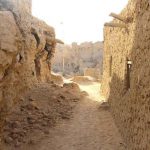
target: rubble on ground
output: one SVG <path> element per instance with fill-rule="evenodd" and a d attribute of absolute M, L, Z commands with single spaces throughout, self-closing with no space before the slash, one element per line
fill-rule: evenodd
<path fill-rule="evenodd" d="M 4 149 L 14 149 L 18 147 L 21 149 L 22 146 L 26 145 L 33 144 L 39 140 L 38 138 L 37 138 L 39 134 L 41 138 L 49 134 L 49 129 L 53 127 L 62 119 L 69 119 L 71 118 L 72 110 L 80 100 L 84 93 L 80 92 L 80 90 L 77 84 L 72 83 L 66 84 L 62 87 L 52 83 L 50 84 L 46 84 L 42 83 L 44 84 L 39 84 L 35 85 L 33 89 L 27 92 L 26 95 L 19 99 L 19 103 L 17 103 L 15 107 L 11 110 L 8 116 L 6 117 L 1 137 L 2 144 L 4 147 Z"/>

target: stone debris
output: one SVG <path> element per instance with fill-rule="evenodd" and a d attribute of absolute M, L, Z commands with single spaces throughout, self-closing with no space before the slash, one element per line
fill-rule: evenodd
<path fill-rule="evenodd" d="M 9 113 L 6 118 L 4 124 L 1 137 L 2 137 L 2 142 L 6 150 L 10 147 L 13 149 L 13 147 L 20 147 L 27 144 L 32 144 L 37 142 L 38 138 L 35 139 L 34 137 L 40 135 L 40 138 L 43 133 L 43 137 L 49 134 L 49 129 L 55 126 L 58 121 L 62 119 L 67 119 L 67 120 L 71 118 L 72 110 L 80 100 L 81 96 L 83 96 L 82 92 L 80 92 L 79 86 L 77 89 L 77 85 L 73 84 L 64 84 L 64 88 L 53 84 L 38 84 L 30 91 L 26 93 L 25 97 L 24 95 L 24 100 L 20 101 Z"/>

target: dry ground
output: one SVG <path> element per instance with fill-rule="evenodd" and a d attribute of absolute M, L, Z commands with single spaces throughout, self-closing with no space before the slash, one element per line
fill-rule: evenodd
<path fill-rule="evenodd" d="M 22 117 L 29 122 L 21 122 L 21 133 L 25 130 L 25 135 L 23 141 L 19 141 L 17 137 L 15 141 L 13 141 L 7 137 L 12 134 L 11 128 L 8 126 L 9 120 L 13 120 L 16 115 L 12 118 L 12 114 L 5 127 L 8 127 L 8 131 L 7 130 L 4 132 L 6 143 L 2 150 L 126 150 L 125 145 L 116 127 L 113 119 L 107 105 L 101 105 L 102 101 L 99 94 L 100 84 L 93 82 L 94 83 L 80 85 L 81 90 L 85 91 L 90 95 L 85 97 L 84 95 L 88 95 L 84 92 L 80 92 L 77 87 L 67 86 L 63 88 L 59 87 L 56 91 L 56 87 L 46 87 L 49 85 L 42 85 L 38 86 L 28 93 L 25 98 L 29 101 L 32 105 L 36 111 L 30 111 Z M 44 110 L 44 114 L 41 115 L 41 111 Z M 26 127 L 27 130 L 22 129 L 22 127 Z M 29 107 L 29 110 L 34 109 Z M 39 115 L 39 118 L 36 116 Z M 24 110 L 28 110 L 28 106 L 27 109 Z"/>
<path fill-rule="evenodd" d="M 72 119 L 68 121 L 63 121 L 52 130 L 50 130 L 50 134 L 47 139 L 38 145 L 39 149 L 42 150 L 126 150 L 125 145 L 121 138 L 121 137 L 116 127 L 113 119 L 111 115 L 107 106 L 107 105 L 103 106 L 100 105 L 101 101 L 99 93 L 100 85 L 99 83 L 94 83 L 89 85 L 85 84 L 80 85 L 81 89 L 88 92 L 89 93 L 89 97 L 82 99 L 78 105 L 74 108 L 73 114 L 74 114 Z"/>
<path fill-rule="evenodd" d="M 6 118 L 4 122 L 3 129 L 2 133 L 0 137 L 0 150 L 25 150 L 32 149 L 34 150 L 33 146 L 37 143 L 38 143 L 44 139 L 49 135 L 49 129 L 54 128 L 57 123 L 58 123 L 62 120 L 67 120 L 71 118 L 72 116 L 72 111 L 77 104 L 80 100 L 83 95 L 80 91 L 80 90 L 77 84 L 64 84 L 64 87 L 61 87 L 54 84 L 40 84 L 36 85 L 21 98 L 20 99 L 16 106 L 11 110 L 10 111 Z"/>

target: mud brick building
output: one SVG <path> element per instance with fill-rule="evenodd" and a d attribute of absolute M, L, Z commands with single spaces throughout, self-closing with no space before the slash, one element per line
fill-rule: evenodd
<path fill-rule="evenodd" d="M 129 150 L 150 150 L 150 1 L 146 0 L 130 0 L 127 6 L 119 15 L 111 14 L 115 19 L 111 22 L 105 24 L 104 33 L 104 47 L 103 76 L 102 89 L 101 93 L 105 96 L 111 106 L 112 111 L 117 125 L 118 125 L 119 129 L 127 144 Z"/>

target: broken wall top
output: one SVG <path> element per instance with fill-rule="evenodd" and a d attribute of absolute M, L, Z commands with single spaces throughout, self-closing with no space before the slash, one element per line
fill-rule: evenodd
<path fill-rule="evenodd" d="M 20 13 L 25 12 L 31 14 L 32 14 L 32 0 L 0 0 L 0 10 L 5 8 L 5 9 L 16 11 Z"/>
<path fill-rule="evenodd" d="M 128 3 L 124 8 L 118 15 L 119 16 L 125 20 L 125 22 L 123 22 L 115 18 L 109 23 L 120 23 L 128 25 L 128 23 L 133 23 L 136 17 L 136 13 L 134 12 L 137 12 L 137 6 L 140 2 L 139 1 L 141 0 L 129 0 Z"/>

